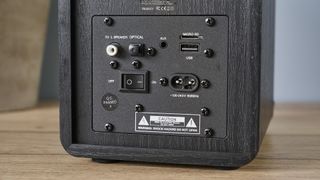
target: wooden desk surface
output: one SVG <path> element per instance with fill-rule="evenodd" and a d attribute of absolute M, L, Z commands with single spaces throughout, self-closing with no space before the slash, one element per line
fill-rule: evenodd
<path fill-rule="evenodd" d="M 276 107 L 275 116 L 269 129 L 268 134 L 264 140 L 262 149 L 257 158 L 250 164 L 238 170 L 231 171 L 217 170 L 211 167 L 181 166 L 143 163 L 125 162 L 110 164 L 101 164 L 92 162 L 90 159 L 75 158 L 65 153 L 59 141 L 58 118 L 58 107 L 56 103 L 49 103 L 41 105 L 34 109 L 4 113 L 0 113 L 0 180 L 15 179 L 74 179 L 78 180 L 83 179 L 143 179 L 147 180 L 154 179 L 179 179 L 183 180 L 218 179 L 264 179 L 268 180 L 279 179 L 320 179 L 320 105 L 279 105 Z"/>

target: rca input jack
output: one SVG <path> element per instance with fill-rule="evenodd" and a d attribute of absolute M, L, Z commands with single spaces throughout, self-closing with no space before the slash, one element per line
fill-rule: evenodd
<path fill-rule="evenodd" d="M 108 56 L 113 57 L 118 55 L 119 54 L 120 46 L 120 45 L 116 43 L 111 43 L 113 44 L 109 44 L 106 48 L 106 52 Z"/>

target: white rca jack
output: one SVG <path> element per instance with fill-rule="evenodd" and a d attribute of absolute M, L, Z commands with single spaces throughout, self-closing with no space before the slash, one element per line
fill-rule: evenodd
<path fill-rule="evenodd" d="M 120 48 L 119 44 L 113 43 L 111 44 L 109 44 L 106 48 L 106 52 L 109 56 L 113 57 L 118 55 L 119 51 L 119 46 Z"/>

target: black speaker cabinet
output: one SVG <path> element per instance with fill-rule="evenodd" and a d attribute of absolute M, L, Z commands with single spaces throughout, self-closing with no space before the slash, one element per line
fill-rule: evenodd
<path fill-rule="evenodd" d="M 63 0 L 59 0 L 59 31 L 60 49 L 61 141 L 67 152 L 75 156 L 91 158 L 95 160 L 117 160 L 199 165 L 234 168 L 247 164 L 256 156 L 273 113 L 274 26 L 275 0 Z"/>

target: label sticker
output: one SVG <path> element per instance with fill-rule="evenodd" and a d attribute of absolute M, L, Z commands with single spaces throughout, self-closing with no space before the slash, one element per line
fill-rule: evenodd
<path fill-rule="evenodd" d="M 163 113 L 141 112 L 136 112 L 135 115 L 135 131 L 138 132 L 160 133 L 177 134 L 189 134 L 200 135 L 201 123 L 201 115 L 199 114 L 189 114 L 167 113 Z"/>
<path fill-rule="evenodd" d="M 177 4 L 176 0 L 140 0 L 141 8 L 142 11 L 166 11 L 164 12 L 173 11 L 175 10 L 176 2 Z"/>
<path fill-rule="evenodd" d="M 101 103 L 103 107 L 106 111 L 114 111 L 118 106 L 119 101 L 117 97 L 118 96 L 116 96 L 112 94 L 109 93 L 105 95 L 102 98 Z"/>

